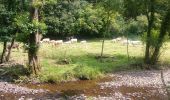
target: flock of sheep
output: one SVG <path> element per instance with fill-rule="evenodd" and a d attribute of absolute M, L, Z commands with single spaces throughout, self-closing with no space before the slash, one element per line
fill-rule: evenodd
<path fill-rule="evenodd" d="M 63 40 L 50 40 L 50 38 L 43 38 L 45 39 L 41 39 L 43 40 L 39 42 L 42 43 L 48 43 L 53 45 L 56 46 L 64 44 L 71 44 L 78 43 L 78 39 L 76 38 L 72 38 L 67 41 L 64 42 Z M 110 41 L 113 43 L 118 43 L 118 42 L 122 44 L 123 45 L 127 45 L 128 44 L 133 46 L 140 45 L 143 43 L 140 41 L 136 41 L 128 40 L 124 38 L 120 37 L 117 38 L 115 38 Z M 83 44 L 87 43 L 87 41 L 85 40 L 82 41 L 79 42 Z"/>
<path fill-rule="evenodd" d="M 45 38 L 41 41 L 39 42 L 42 43 L 49 43 L 56 46 L 59 45 L 66 44 L 70 44 L 77 43 L 78 41 L 78 39 L 77 38 L 73 38 L 69 40 L 64 42 L 63 40 L 50 40 L 49 38 Z M 87 43 L 87 41 L 85 40 L 81 41 L 80 42 L 81 43 Z"/>
<path fill-rule="evenodd" d="M 72 38 L 67 41 L 59 40 L 50 40 L 50 38 L 45 38 L 41 40 L 40 43 L 42 44 L 43 43 L 47 43 L 53 45 L 51 46 L 56 46 L 66 44 L 71 44 L 78 43 L 78 39 L 76 38 Z M 128 44 L 133 46 L 140 45 L 143 43 L 140 41 L 136 41 L 128 40 L 124 38 L 120 37 L 117 38 L 115 38 L 110 41 L 113 43 L 121 43 L 123 45 L 127 45 Z M 14 46 L 13 44 L 12 49 L 17 49 L 18 51 L 20 47 L 19 43 L 14 43 Z M 82 44 L 86 44 L 88 42 L 85 40 L 79 42 Z M 7 46 L 7 52 L 9 50 L 11 45 L 9 43 Z"/>
<path fill-rule="evenodd" d="M 111 40 L 113 43 L 121 42 L 123 46 L 124 45 L 128 45 L 127 44 L 134 46 L 143 44 L 142 43 L 141 41 L 135 41 L 129 40 L 119 37 Z"/>

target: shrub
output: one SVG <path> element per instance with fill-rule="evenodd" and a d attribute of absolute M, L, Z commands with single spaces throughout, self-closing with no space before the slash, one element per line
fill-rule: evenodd
<path fill-rule="evenodd" d="M 96 68 L 95 70 L 95 68 L 91 68 L 87 66 L 81 65 L 77 66 L 74 70 L 75 72 L 75 76 L 80 79 L 85 80 L 87 80 L 96 79 L 96 78 L 101 76 L 103 74 L 99 71 L 100 70 Z"/>

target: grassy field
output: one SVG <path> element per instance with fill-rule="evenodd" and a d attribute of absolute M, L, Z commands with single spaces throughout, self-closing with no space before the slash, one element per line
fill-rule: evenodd
<path fill-rule="evenodd" d="M 104 59 L 103 57 L 102 62 L 99 58 L 101 51 L 101 43 L 100 39 L 95 41 L 89 41 L 85 44 L 78 43 L 72 44 L 66 44 L 55 47 L 51 45 L 47 44 L 43 44 L 41 45 L 39 54 L 42 67 L 42 71 L 39 76 L 40 81 L 45 82 L 55 82 L 68 81 L 76 79 L 92 79 L 103 76 L 106 73 L 108 73 L 121 70 L 137 70 L 141 68 L 137 66 L 133 66 L 137 63 L 138 64 L 142 63 L 142 58 L 144 55 L 144 45 L 131 46 L 130 44 L 129 49 L 129 53 L 130 57 L 129 61 L 127 57 L 126 45 L 122 45 L 119 41 L 119 43 L 111 43 L 110 39 L 105 42 L 104 55 Z M 27 53 L 23 53 L 23 51 L 22 50 L 18 51 L 17 50 L 13 50 L 12 55 L 12 60 L 13 60 L 19 63 L 26 64 L 27 62 Z M 160 59 L 160 63 L 169 64 L 170 58 L 170 43 L 166 43 L 164 47 L 162 55 Z M 2 50 L 2 44 L 1 46 L 0 53 Z"/>

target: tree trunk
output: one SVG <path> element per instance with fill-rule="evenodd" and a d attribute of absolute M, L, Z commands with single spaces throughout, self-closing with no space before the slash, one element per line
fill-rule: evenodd
<path fill-rule="evenodd" d="M 39 37 L 37 36 L 40 34 L 36 33 L 34 34 L 30 34 L 29 41 L 28 57 L 29 61 L 29 68 L 31 72 L 32 73 L 36 75 L 36 73 L 37 75 L 40 70 L 40 66 L 39 64 L 38 53 L 39 45 L 38 41 L 37 41 Z"/>
<path fill-rule="evenodd" d="M 150 62 L 150 44 L 151 32 L 151 28 L 149 24 L 147 33 L 146 46 L 145 55 L 145 59 L 144 60 L 146 64 L 149 64 Z"/>
<path fill-rule="evenodd" d="M 110 22 L 109 24 L 110 18 L 110 12 L 108 10 L 107 14 L 107 18 L 106 29 L 105 27 L 106 31 L 105 31 L 103 36 L 102 47 L 101 54 L 101 58 L 102 60 L 104 50 L 104 46 L 106 33 L 108 34 L 109 32 Z"/>
<path fill-rule="evenodd" d="M 148 25 L 147 35 L 146 44 L 145 57 L 144 61 L 146 64 L 150 64 L 150 49 L 151 43 L 150 42 L 151 36 L 151 32 L 154 22 L 155 15 L 153 14 L 155 13 L 154 4 L 155 0 L 151 0 L 150 3 L 150 9 L 149 7 L 150 11 L 151 14 L 149 16 L 149 12 L 147 13 Z"/>
<path fill-rule="evenodd" d="M 164 39 L 165 39 L 166 34 L 167 30 L 169 27 L 168 27 L 170 24 L 170 19 L 169 21 L 170 17 L 170 9 L 169 9 L 164 18 L 162 22 L 159 36 L 157 41 L 157 45 L 156 45 L 155 49 L 151 58 L 151 64 L 156 64 L 157 61 L 159 57 L 161 47 L 162 47 Z"/>
<path fill-rule="evenodd" d="M 11 43 L 10 47 L 8 48 L 8 52 L 6 58 L 7 63 L 8 62 L 11 54 L 11 51 L 15 41 L 15 37 L 13 37 Z"/>
<path fill-rule="evenodd" d="M 128 62 L 130 57 L 129 56 L 129 36 L 127 32 L 127 54 L 128 60 Z"/>
<path fill-rule="evenodd" d="M 36 32 L 31 33 L 29 37 L 29 44 L 28 42 L 29 47 L 28 52 L 29 68 L 32 74 L 36 74 L 34 75 L 38 74 L 39 70 L 40 72 L 40 66 L 39 62 L 38 53 L 40 38 L 39 30 L 37 28 Z M 39 21 L 39 13 L 38 8 L 36 8 L 32 6 L 30 13 L 31 21 L 32 22 L 33 20 L 38 21 Z M 32 4 L 36 3 L 34 2 L 36 1 L 32 0 Z"/>
<path fill-rule="evenodd" d="M 4 41 L 3 46 L 3 51 L 1 57 L 1 61 L 0 62 L 1 64 L 5 62 L 6 62 L 5 58 L 7 47 L 7 41 Z"/>
<path fill-rule="evenodd" d="M 103 56 L 104 46 L 105 40 L 105 36 L 102 41 L 102 46 L 101 55 L 101 59 Z"/>

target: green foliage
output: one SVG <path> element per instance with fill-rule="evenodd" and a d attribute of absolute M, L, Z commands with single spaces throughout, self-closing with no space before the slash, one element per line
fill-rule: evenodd
<path fill-rule="evenodd" d="M 15 22 L 15 19 L 18 15 L 19 13 L 19 16 L 22 11 L 27 11 L 28 7 L 28 1 L 23 0 L 22 2 L 19 0 L 6 0 L 4 1 L 0 1 L 0 9 L 1 7 L 0 14 L 0 36 L 1 36 L 0 38 L 3 37 L 6 37 L 5 42 L 6 40 L 10 41 L 9 40 L 16 32 L 18 27 L 17 26 Z M 0 39 L 2 40 L 4 38 Z"/>
<path fill-rule="evenodd" d="M 40 22 L 36 20 L 33 20 L 32 23 L 30 23 L 28 27 L 29 27 L 30 31 L 29 29 L 30 32 L 28 33 L 33 33 L 37 31 L 37 29 L 39 29 L 39 33 L 44 34 L 45 34 L 46 28 L 47 28 L 45 23 L 44 22 Z"/>
<path fill-rule="evenodd" d="M 153 49 L 157 44 L 158 37 L 159 35 L 159 31 L 157 30 L 152 30 L 152 32 L 150 40 L 150 42 Z M 146 31 L 142 37 L 142 41 L 145 43 L 147 40 L 146 41 L 147 35 Z"/>
<path fill-rule="evenodd" d="M 100 30 L 102 26 L 102 19 L 98 16 L 97 16 L 99 12 L 98 11 L 97 9 L 94 9 L 92 5 L 85 1 L 81 0 L 82 1 L 73 1 L 69 2 L 65 1 L 61 1 L 58 3 L 51 4 L 46 4 L 44 8 L 45 14 L 45 22 L 46 22 L 48 27 L 48 31 L 49 35 L 58 36 L 66 36 L 80 34 L 95 35 L 99 34 Z"/>
<path fill-rule="evenodd" d="M 123 2 L 125 1 L 121 0 L 101 0 L 100 2 L 99 0 L 99 5 L 103 7 L 105 9 L 106 13 L 110 12 L 111 13 L 118 12 L 116 11 L 121 11 L 123 7 Z"/>
<path fill-rule="evenodd" d="M 54 4 L 58 2 L 58 0 L 45 0 L 45 4 Z"/>
<path fill-rule="evenodd" d="M 76 0 L 70 1 L 62 0 L 64 1 L 60 1 L 52 3 L 53 1 L 50 3 L 46 3 L 44 7 L 45 23 L 46 23 L 48 32 L 47 33 L 48 37 L 56 38 L 59 37 L 64 37 L 73 35 L 85 37 L 102 37 L 105 32 L 105 29 L 107 21 L 107 10 L 111 10 L 108 12 L 111 14 L 109 20 L 110 18 L 110 32 L 105 35 L 108 37 L 109 37 L 116 34 L 122 33 L 122 31 L 121 27 L 124 22 L 122 22 L 123 18 L 122 15 L 118 14 L 117 12 L 122 10 L 123 6 L 123 1 L 121 0 L 115 0 L 115 2 L 109 1 L 99 1 L 99 5 L 96 6 L 84 0 L 79 0 L 81 1 Z M 106 7 L 105 4 L 107 4 L 111 5 Z M 122 19 L 118 18 L 121 17 Z"/>
<path fill-rule="evenodd" d="M 87 80 L 88 78 L 88 80 L 95 79 L 100 76 L 102 76 L 102 74 L 100 70 L 98 69 L 93 68 L 83 65 L 79 65 L 74 69 L 75 73 L 75 76 L 78 78 L 83 80 L 83 79 Z"/>
<path fill-rule="evenodd" d="M 31 23 L 29 18 L 29 14 L 28 12 L 24 12 L 19 14 L 15 17 L 13 25 L 15 27 L 17 27 L 17 40 L 25 43 L 29 42 L 27 41 L 30 34 L 37 31 L 37 29 L 39 29 L 39 33 L 44 34 L 46 33 L 47 26 L 46 25 L 44 22 L 38 22 L 35 20 L 34 19 Z"/>
<path fill-rule="evenodd" d="M 22 42 L 26 43 L 30 32 L 29 31 L 29 26 L 28 28 L 29 22 L 29 17 L 28 19 L 29 13 L 27 12 L 23 13 L 17 15 L 19 16 L 16 16 L 14 24 L 18 29 L 19 30 L 16 37 L 17 37 L 17 40 Z"/>
<path fill-rule="evenodd" d="M 0 37 L 2 41 L 9 41 L 10 39 L 10 35 L 12 34 L 14 27 L 13 29 L 12 24 L 13 18 L 12 20 L 13 16 L 13 12 L 7 10 L 5 6 L 6 5 L 1 4 L 0 7 L 1 7 L 0 14 Z"/>
<path fill-rule="evenodd" d="M 153 49 L 158 45 L 158 41 L 159 37 L 158 39 L 160 32 L 159 30 L 152 30 L 151 32 L 151 36 L 150 41 L 151 45 L 150 43 L 152 49 Z M 146 31 L 142 36 L 142 40 L 145 44 L 147 36 L 147 35 Z M 163 40 L 163 43 L 168 40 L 169 36 L 167 34 Z"/>
<path fill-rule="evenodd" d="M 137 16 L 137 20 L 132 19 L 128 21 L 126 25 L 125 24 L 126 29 L 125 32 L 131 35 L 141 35 L 145 32 L 147 31 L 147 18 L 145 16 L 141 15 L 142 16 Z"/>
<path fill-rule="evenodd" d="M 36 8 L 41 8 L 39 7 L 43 6 L 43 0 L 34 0 L 34 3 L 31 5 Z"/>
<path fill-rule="evenodd" d="M 121 15 L 117 13 L 115 14 L 113 15 L 115 16 L 111 16 L 114 18 L 111 18 L 111 27 L 110 25 L 111 29 L 110 36 L 117 36 L 124 35 L 126 30 L 127 25 L 125 20 L 122 15 Z"/>

